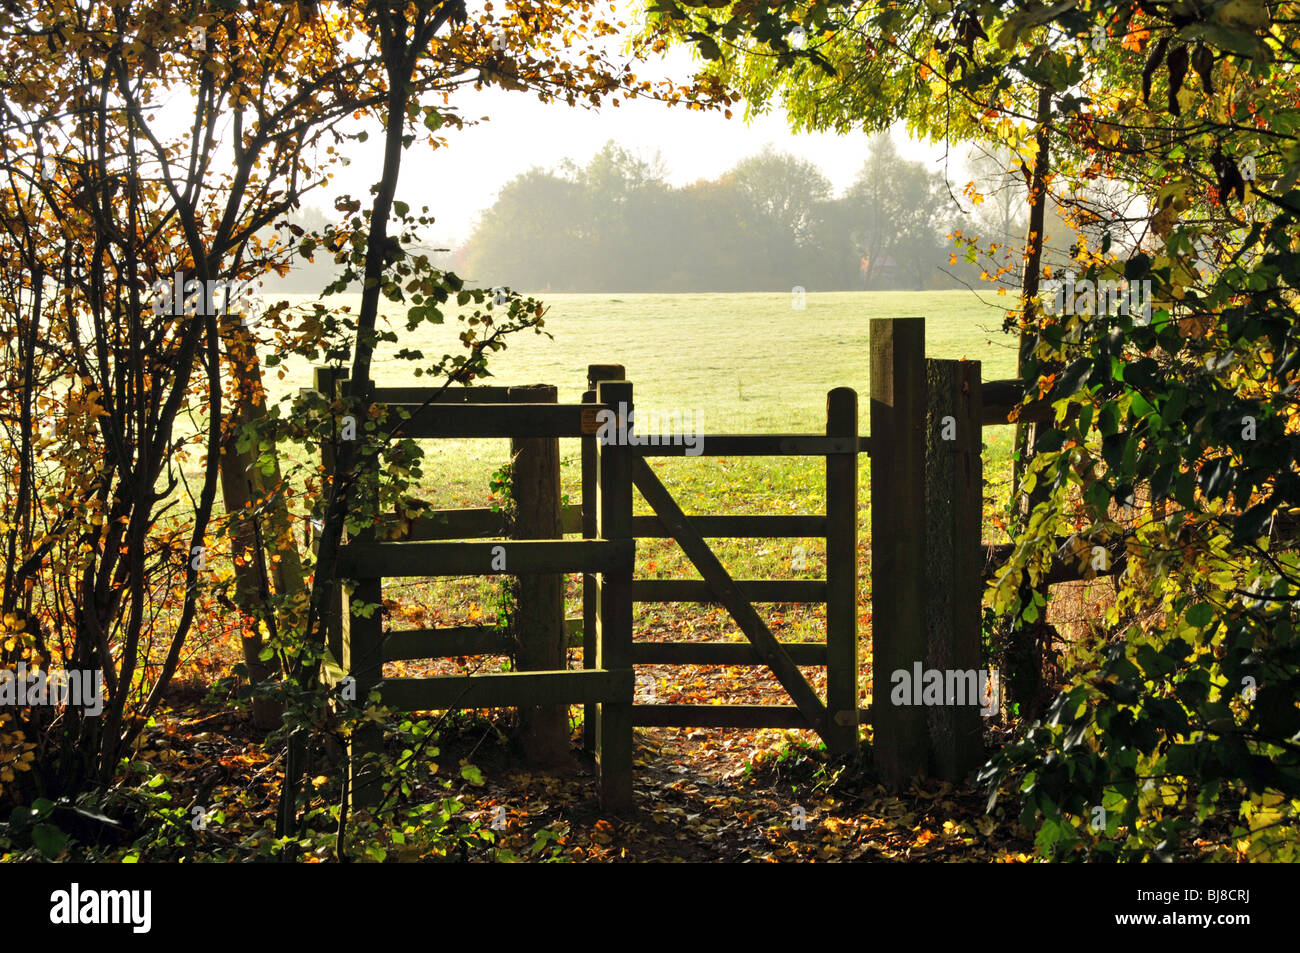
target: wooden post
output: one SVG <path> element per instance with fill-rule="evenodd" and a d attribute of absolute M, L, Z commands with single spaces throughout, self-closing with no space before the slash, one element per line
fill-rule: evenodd
<path fill-rule="evenodd" d="M 872 572 L 872 684 L 873 758 L 883 783 L 899 787 L 926 770 L 928 761 L 925 710 L 917 705 L 894 705 L 891 700 L 894 672 L 902 672 L 911 679 L 916 664 L 923 662 L 926 647 L 925 604 L 926 571 L 924 545 L 925 526 L 923 469 L 925 462 L 925 411 L 924 318 L 874 319 L 870 327 Z"/>
<path fill-rule="evenodd" d="M 853 452 L 829 455 L 826 459 L 827 565 L 827 722 L 825 733 L 828 749 L 835 757 L 857 754 L 859 739 L 857 613 L 857 451 Z M 857 394 L 852 388 L 836 388 L 827 395 L 827 437 L 852 437 L 855 448 L 858 428 Z"/>
<path fill-rule="evenodd" d="M 514 437 L 511 441 L 511 480 L 515 509 L 513 539 L 561 539 L 560 465 L 559 440 L 554 437 Z M 514 628 L 517 667 L 522 671 L 555 671 L 567 668 L 567 649 L 564 622 L 564 575 L 558 574 L 517 576 L 517 601 Z M 568 713 L 567 705 L 519 706 L 519 736 L 526 760 L 534 765 L 553 766 L 570 760 Z M 510 400 L 526 403 L 557 403 L 557 386 L 541 384 L 509 389 Z"/>
<path fill-rule="evenodd" d="M 600 798 L 604 809 L 611 811 L 628 811 L 633 805 L 632 779 L 634 747 L 633 717 L 634 680 L 630 679 L 626 701 L 598 704 L 596 737 Z M 620 569 L 602 573 L 598 590 L 598 668 L 610 671 L 632 670 L 633 559 Z M 632 448 L 610 441 L 598 446 L 599 535 L 606 540 L 629 540 L 632 553 Z M 624 434 L 633 406 L 631 382 L 604 381 L 598 384 L 598 402 L 612 408 L 619 418 L 617 431 Z"/>
<path fill-rule="evenodd" d="M 581 488 L 582 536 L 586 539 L 598 538 L 597 485 L 598 474 L 596 437 L 592 435 L 581 439 Z M 582 574 L 583 669 L 595 669 L 597 664 L 597 580 L 595 574 Z M 625 380 L 625 370 L 622 365 L 606 364 L 590 364 L 587 373 L 588 390 L 583 394 L 583 403 L 595 403 L 597 398 L 596 388 L 602 380 Z M 594 754 L 596 748 L 596 703 L 586 703 L 583 708 L 583 749 Z"/>
<path fill-rule="evenodd" d="M 927 401 L 925 478 L 926 610 L 927 647 L 925 667 L 945 673 L 944 704 L 925 707 L 931 746 L 931 768 L 938 778 L 958 783 L 983 762 L 981 711 L 983 683 L 981 641 L 982 562 L 980 548 L 982 521 L 982 395 L 980 362 L 930 360 L 926 362 Z"/>

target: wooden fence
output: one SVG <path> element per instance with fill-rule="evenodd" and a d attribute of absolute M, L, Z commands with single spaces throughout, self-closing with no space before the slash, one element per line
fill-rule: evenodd
<path fill-rule="evenodd" d="M 394 518 L 349 539 L 341 551 L 339 577 L 357 582 L 350 593 L 339 590 L 330 620 L 331 648 L 356 683 L 359 698 L 375 688 L 384 704 L 399 710 L 584 705 L 584 741 L 597 757 L 601 801 L 613 811 L 631 806 L 635 726 L 780 727 L 815 730 L 837 756 L 857 753 L 862 722 L 872 724 L 872 755 L 884 779 L 897 783 L 924 772 L 959 780 L 984 758 L 979 707 L 898 705 L 891 703 L 892 674 L 922 668 L 980 669 L 981 590 L 989 550 L 981 543 L 982 497 L 981 427 L 1002 422 L 1018 399 L 1012 381 L 981 384 L 979 362 L 925 360 L 923 318 L 873 320 L 871 327 L 870 437 L 859 436 L 857 394 L 846 387 L 829 392 L 824 434 L 699 434 L 702 456 L 825 456 L 826 513 L 776 516 L 686 515 L 646 462 L 650 456 L 686 455 L 680 444 L 630 445 L 596 439 L 600 412 L 626 416 L 634 409 L 633 388 L 620 365 L 591 365 L 582 404 L 556 404 L 553 389 L 486 387 L 446 390 L 431 404 L 429 388 L 377 388 L 371 401 L 410 413 L 401 435 L 415 439 L 512 437 L 516 453 L 539 441 L 581 439 L 581 504 L 561 509 L 557 499 L 516 498 L 518 508 L 558 512 L 559 530 L 582 538 L 526 539 L 489 509 L 434 510 L 413 521 Z M 384 661 L 510 653 L 523 663 L 518 644 L 494 626 L 385 631 L 380 613 L 354 617 L 350 602 L 381 603 L 385 577 L 508 574 L 560 581 L 560 574 L 581 572 L 582 616 L 564 621 L 570 638 L 583 646 L 583 668 L 421 678 L 383 678 Z M 789 705 L 758 706 L 635 704 L 634 665 L 766 665 L 790 695 Z M 819 580 L 733 579 L 706 541 L 712 538 L 825 538 L 827 577 Z M 636 602 L 706 602 L 725 606 L 747 643 L 643 642 L 635 640 L 633 607 Z M 871 453 L 873 692 L 870 708 L 859 707 L 857 454 Z M 756 603 L 826 603 L 826 641 L 782 644 L 754 608 Z M 636 539 L 674 538 L 697 569 L 701 580 L 635 579 Z M 827 668 L 825 699 L 815 691 L 800 669 L 817 665 Z M 315 386 L 325 395 L 342 392 L 343 380 L 319 370 Z M 379 741 L 373 732 L 356 736 L 351 764 Z M 633 486 L 653 509 L 653 515 L 633 516 Z M 355 776 L 352 789 L 364 800 L 370 790 L 364 773 Z M 521 600 L 516 612 L 524 618 L 535 608 Z M 487 543 L 513 529 L 517 538 Z"/>

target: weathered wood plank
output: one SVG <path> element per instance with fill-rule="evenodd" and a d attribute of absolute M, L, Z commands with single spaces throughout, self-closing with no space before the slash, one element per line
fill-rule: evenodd
<path fill-rule="evenodd" d="M 439 404 L 534 403 L 535 399 L 531 393 L 532 388 L 555 386 L 547 384 L 527 385 L 493 385 L 455 386 L 444 389 L 437 386 L 417 386 L 373 387 L 371 397 L 371 403 L 389 405 L 396 404 L 417 406 L 428 401 Z M 347 378 L 347 372 L 343 371 L 340 380 L 341 393 L 346 395 L 351 393 Z M 315 370 L 329 372 L 327 368 Z"/>
<path fill-rule="evenodd" d="M 593 413 L 603 408 L 598 406 L 578 404 L 435 404 L 423 407 L 417 404 L 386 404 L 390 411 L 404 411 L 412 415 L 410 419 L 400 422 L 399 436 L 415 438 L 578 437 L 594 432 Z M 391 430 L 398 425 L 400 418 L 391 412 L 385 426 Z"/>
<path fill-rule="evenodd" d="M 872 572 L 873 611 L 872 640 L 874 759 L 885 784 L 902 786 L 928 768 L 928 746 L 924 708 L 891 704 L 892 672 L 910 671 L 925 655 L 925 589 L 927 582 L 924 547 L 925 381 L 923 318 L 873 319 L 870 328 L 870 427 L 873 446 L 890 449 L 873 455 L 871 467 Z"/>
<path fill-rule="evenodd" d="M 817 603 L 826 601 L 826 580 L 755 580 L 743 579 L 734 581 L 751 603 Z M 632 590 L 634 601 L 646 603 L 678 602 L 717 603 L 719 599 L 707 582 L 698 580 L 635 580 Z"/>
<path fill-rule="evenodd" d="M 580 441 L 581 463 L 581 490 L 579 507 L 565 507 L 566 519 L 572 509 L 577 511 L 578 523 L 572 528 L 566 520 L 565 532 L 580 532 L 583 538 L 598 538 L 597 483 L 599 474 L 597 444 L 595 436 L 584 436 Z M 598 637 L 598 578 L 589 573 L 582 576 L 581 644 L 583 651 L 583 669 L 596 668 Z M 601 381 L 626 379 L 623 365 L 590 364 L 587 373 L 587 388 L 582 397 L 583 405 L 594 405 L 597 400 L 597 389 Z M 583 708 L 583 749 L 594 756 L 596 750 L 597 706 L 590 703 Z"/>
<path fill-rule="evenodd" d="M 566 504 L 561 507 L 561 529 L 563 534 L 577 534 L 583 532 L 583 510 L 581 504 Z"/>
<path fill-rule="evenodd" d="M 980 362 L 927 359 L 927 405 L 925 487 L 927 585 L 926 590 L 927 649 L 924 668 L 948 672 L 978 672 L 981 668 L 982 588 L 979 543 L 983 512 Z M 978 699 L 954 698 L 924 709 L 929 730 L 931 770 L 939 779 L 958 783 L 983 762 L 982 724 Z"/>
<path fill-rule="evenodd" d="M 982 404 L 981 423 L 986 426 L 1008 424 L 1008 416 L 1012 408 L 1020 404 L 1024 396 L 1024 382 L 1019 379 L 1002 379 L 982 382 L 981 388 Z"/>
<path fill-rule="evenodd" d="M 504 537 L 507 531 L 506 514 L 486 507 L 428 510 L 412 520 L 397 514 L 389 514 L 381 518 L 377 532 L 381 538 L 388 541 L 421 542 L 448 540 L 466 540 Z"/>
<path fill-rule="evenodd" d="M 344 578 L 359 578 L 506 574 L 518 575 L 581 572 L 600 572 L 630 564 L 633 546 L 627 541 L 592 540 L 503 540 L 498 542 L 393 542 L 348 544 L 340 550 L 340 575 Z"/>
<path fill-rule="evenodd" d="M 634 755 L 633 692 L 630 680 L 625 696 L 598 699 L 596 737 L 600 800 L 605 810 L 623 812 L 633 807 L 633 765 Z M 616 671 L 632 669 L 633 607 L 632 584 L 633 562 L 602 572 L 597 593 L 597 662 L 600 669 Z M 634 460 L 629 447 L 609 443 L 598 446 L 598 532 L 602 539 L 624 542 L 634 550 L 631 522 L 632 510 L 632 467 Z M 633 410 L 633 388 L 631 382 L 606 380 L 598 383 L 598 403 Z"/>
<path fill-rule="evenodd" d="M 827 517 L 818 515 L 753 515 L 731 516 L 691 515 L 687 517 L 703 538 L 816 538 L 826 536 Z M 659 516 L 633 516 L 633 530 L 636 538 L 671 538 L 672 534 Z"/>
<path fill-rule="evenodd" d="M 313 389 L 331 401 L 340 393 L 343 386 L 350 376 L 350 371 L 343 368 L 336 368 L 325 366 L 318 366 L 313 368 Z"/>
<path fill-rule="evenodd" d="M 633 670 L 609 671 L 598 669 L 499 673 L 421 678 L 385 679 L 378 684 L 382 704 L 403 711 L 462 709 L 496 707 L 517 707 L 533 705 L 563 705 L 616 700 L 631 696 L 634 683 Z"/>
<path fill-rule="evenodd" d="M 859 676 L 857 622 L 858 615 L 857 538 L 858 505 L 857 490 L 858 461 L 854 455 L 835 455 L 826 459 L 827 541 L 826 548 L 827 648 L 827 725 L 824 734 L 830 752 L 838 757 L 857 753 L 859 739 L 858 710 L 858 680 Z M 854 438 L 858 428 L 858 402 L 856 392 L 850 388 L 836 388 L 827 395 L 827 435 Z"/>
<path fill-rule="evenodd" d="M 506 537 L 508 528 L 505 513 L 482 507 L 426 510 L 412 520 L 393 513 L 382 518 L 378 528 L 378 536 L 387 541 L 422 542 L 449 540 L 468 540 Z M 572 504 L 561 507 L 561 527 L 564 534 L 581 532 L 581 505 Z"/>
<path fill-rule="evenodd" d="M 746 596 L 689 521 L 645 460 L 636 457 L 632 469 L 633 483 L 653 509 L 673 531 L 676 541 L 713 591 L 717 600 L 725 607 L 812 726 L 820 731 L 826 728 L 826 708 Z"/>
<path fill-rule="evenodd" d="M 582 437 L 580 444 L 580 531 L 583 538 L 596 538 L 598 530 L 596 505 L 597 449 L 595 437 Z M 582 615 L 579 621 L 581 626 L 582 665 L 585 670 L 595 669 L 597 646 L 597 616 L 598 612 L 597 591 L 598 580 L 595 574 L 585 573 L 582 577 Z M 591 755 L 595 755 L 597 709 L 595 704 L 586 704 L 583 711 L 583 751 Z M 592 376 L 595 364 L 588 367 L 588 389 L 582 396 L 583 404 L 594 404 L 597 397 Z"/>
<path fill-rule="evenodd" d="M 481 655 L 513 655 L 515 644 L 504 631 L 492 626 L 458 626 L 429 629 L 393 630 L 383 635 L 383 658 L 385 662 L 419 659 L 446 658 Z M 566 646 L 579 648 L 582 644 L 582 618 L 574 617 L 565 620 L 564 626 Z"/>
<path fill-rule="evenodd" d="M 634 644 L 632 656 L 635 664 L 740 665 L 753 666 L 766 664 L 751 643 L 685 642 L 643 642 Z M 801 666 L 819 667 L 827 664 L 827 647 L 825 643 L 803 643 L 781 642 L 783 648 L 795 664 Z"/>
<path fill-rule="evenodd" d="M 411 386 L 393 387 L 375 387 L 372 398 L 373 402 L 379 404 L 422 404 L 436 394 L 435 403 L 444 404 L 506 403 L 527 398 L 515 397 L 512 393 L 516 388 L 505 386 L 488 385 L 471 387 L 457 386 L 449 387 L 439 393 L 440 388 Z"/>
<path fill-rule="evenodd" d="M 525 540 L 558 539 L 562 536 L 559 439 L 551 437 L 517 438 L 511 440 L 511 482 L 515 508 L 513 537 Z M 513 632 L 517 645 L 516 666 L 519 671 L 546 671 L 566 668 L 567 644 L 564 626 L 564 575 L 559 573 L 522 575 L 516 583 L 517 609 L 513 618 Z M 570 761 L 568 711 L 565 705 L 520 706 L 517 731 L 526 763 L 547 768 Z M 512 393 L 540 404 L 558 400 L 556 385 L 538 385 L 528 388 L 512 389 Z"/>
<path fill-rule="evenodd" d="M 1005 425 L 1012 424 L 1007 418 L 1015 408 L 1020 407 L 1016 423 L 1044 423 L 1053 421 L 1055 413 L 1050 400 L 1038 399 L 1021 406 L 1025 393 L 1024 382 L 1018 379 L 1001 380 L 982 382 L 981 389 L 982 408 L 981 413 L 981 426 Z"/>

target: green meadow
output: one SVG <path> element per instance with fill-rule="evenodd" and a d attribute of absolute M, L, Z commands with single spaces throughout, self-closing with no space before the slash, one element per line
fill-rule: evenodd
<path fill-rule="evenodd" d="M 638 407 L 697 412 L 707 433 L 816 432 L 825 427 L 825 393 L 838 386 L 853 386 L 860 395 L 861 433 L 868 433 L 869 327 L 874 318 L 921 316 L 926 319 L 927 356 L 981 361 L 984 380 L 1015 376 L 1015 340 L 1000 331 L 1005 298 L 965 291 L 810 293 L 800 311 L 789 294 L 535 294 L 546 303 L 546 335 L 520 334 L 490 360 L 496 384 L 556 384 L 561 402 L 580 401 L 589 363 L 624 364 Z M 507 458 L 507 441 L 445 441 L 429 446 L 429 486 L 441 505 L 477 505 L 486 497 L 488 477 Z M 400 311 L 392 311 L 393 329 L 402 333 L 401 347 L 419 347 L 428 355 L 457 352 L 459 324 L 454 320 L 415 339 L 404 333 Z M 419 385 L 413 363 L 393 358 L 394 346 L 378 353 L 372 374 L 378 386 Z M 290 363 L 278 389 L 286 393 L 311 384 L 311 372 L 305 363 Z M 698 461 L 665 462 L 671 483 L 698 481 L 676 471 L 711 469 L 715 465 Z M 1006 455 L 1010 428 L 987 429 L 991 463 Z M 726 492 L 707 479 L 699 488 L 710 496 L 745 497 L 747 492 Z M 799 469 L 810 461 L 765 461 L 765 469 Z M 340 296 L 332 302 L 357 308 L 360 296 Z M 576 459 L 576 442 L 565 441 L 564 459 Z M 565 468 L 566 485 L 577 481 L 576 465 Z M 286 296 L 295 303 L 310 300 L 308 296 Z"/>
<path fill-rule="evenodd" d="M 921 316 L 926 319 L 927 356 L 981 361 L 984 380 L 1015 376 L 1015 340 L 1001 331 L 1003 297 L 955 291 L 808 294 L 804 309 L 795 309 L 791 294 L 707 294 L 535 295 L 547 304 L 546 335 L 520 334 L 490 360 L 495 384 L 555 383 L 561 402 L 580 401 L 589 363 L 624 364 L 638 407 L 701 414 L 704 433 L 815 432 L 824 431 L 826 393 L 837 386 L 852 386 L 860 395 L 860 433 L 869 433 L 869 326 L 873 318 Z M 654 458 L 655 469 L 688 514 L 807 514 L 824 512 L 824 460 L 812 457 L 728 458 Z M 427 441 L 422 497 L 437 507 L 483 506 L 490 500 L 489 479 L 509 459 L 507 440 Z M 819 539 L 713 540 L 714 549 L 735 578 L 824 578 L 824 541 Z M 431 612 L 441 625 L 492 615 L 495 582 L 486 576 L 460 579 L 389 581 L 384 592 L 417 614 Z M 723 638 L 743 638 L 717 609 L 638 605 L 639 631 L 651 634 L 665 626 L 701 624 Z M 699 578 L 672 540 L 642 540 L 638 545 L 637 578 Z M 1010 427 L 985 428 L 986 517 L 999 505 L 1009 474 Z M 421 348 L 428 357 L 457 352 L 459 323 L 453 320 L 416 338 L 405 332 L 400 310 L 388 314 L 404 348 Z M 860 456 L 860 596 L 863 607 L 870 605 L 870 459 Z M 822 639 L 824 606 L 788 607 L 782 638 Z M 419 385 L 412 363 L 394 358 L 395 346 L 378 352 L 373 375 L 378 386 Z M 580 495 L 579 442 L 565 439 L 561 445 L 563 490 L 574 503 Z M 292 361 L 271 377 L 272 393 L 293 393 L 311 383 L 311 368 Z M 576 577 L 570 580 L 568 615 L 581 613 Z M 359 296 L 344 296 L 331 303 L 359 307 Z M 1000 538 L 986 521 L 984 538 Z M 638 496 L 637 512 L 650 512 Z"/>

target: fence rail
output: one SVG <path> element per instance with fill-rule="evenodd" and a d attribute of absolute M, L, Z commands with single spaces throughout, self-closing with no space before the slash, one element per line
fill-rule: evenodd
<path fill-rule="evenodd" d="M 623 565 L 631 566 L 634 554 L 630 540 L 510 540 L 499 542 L 390 542 L 350 543 L 340 548 L 338 573 L 345 578 L 368 579 L 391 577 L 425 577 L 498 574 L 525 575 L 579 572 L 598 573 Z"/>

